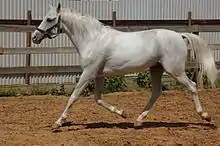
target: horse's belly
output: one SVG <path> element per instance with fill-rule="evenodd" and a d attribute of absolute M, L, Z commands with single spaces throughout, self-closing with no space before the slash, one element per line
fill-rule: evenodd
<path fill-rule="evenodd" d="M 143 67 L 129 68 L 124 69 L 122 70 L 118 70 L 106 67 L 107 68 L 104 68 L 103 74 L 106 75 L 122 75 L 131 73 L 138 72 L 142 70 L 148 68 L 146 67 L 147 68 Z"/>
<path fill-rule="evenodd" d="M 106 60 L 104 70 L 104 74 L 125 74 L 137 72 L 141 71 L 145 69 L 149 68 L 158 62 L 159 58 L 157 51 L 151 43 L 148 43 L 148 47 L 143 46 L 143 42 L 140 43 L 134 44 L 129 46 L 128 44 L 125 46 L 121 45 L 110 48 L 111 50 L 111 54 L 110 52 L 106 58 Z"/>
<path fill-rule="evenodd" d="M 155 59 L 151 59 L 153 60 L 149 60 L 144 62 L 129 62 L 129 61 L 125 63 L 120 64 L 122 65 L 116 64 L 106 63 L 106 67 L 105 65 L 103 72 L 105 75 L 122 75 L 130 73 L 139 72 L 145 69 L 149 68 L 157 63 L 157 60 Z"/>

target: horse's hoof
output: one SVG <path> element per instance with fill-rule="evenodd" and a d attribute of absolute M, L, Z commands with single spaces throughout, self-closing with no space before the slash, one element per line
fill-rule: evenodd
<path fill-rule="evenodd" d="M 142 128 L 143 124 L 142 121 L 135 121 L 134 123 L 134 127 L 135 129 L 139 129 Z"/>
<path fill-rule="evenodd" d="M 60 124 L 54 123 L 52 127 L 52 131 L 55 132 L 59 131 L 59 128 L 62 126 Z"/>
<path fill-rule="evenodd" d="M 201 115 L 202 119 L 206 120 L 207 122 L 211 122 L 211 116 L 209 116 L 207 112 L 203 112 Z"/>
<path fill-rule="evenodd" d="M 121 115 L 123 118 L 127 118 L 128 117 L 128 113 L 124 111 L 123 110 Z"/>

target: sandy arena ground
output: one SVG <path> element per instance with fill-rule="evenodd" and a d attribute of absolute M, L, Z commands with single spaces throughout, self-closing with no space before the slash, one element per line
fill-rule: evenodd
<path fill-rule="evenodd" d="M 220 146 L 220 89 L 214 89 L 212 90 L 204 90 L 199 92 L 200 97 L 203 107 L 212 117 L 213 122 L 209 123 L 201 120 L 195 111 L 191 96 L 188 92 L 179 92 L 169 91 L 164 93 L 158 100 L 147 118 L 142 129 L 134 129 L 133 123 L 145 105 L 148 96 L 148 92 L 138 92 L 116 93 L 105 95 L 103 99 L 128 111 L 129 116 L 126 120 L 109 112 L 96 104 L 92 98 L 82 98 L 73 106 L 66 124 L 61 128 L 59 132 L 53 133 L 50 127 L 60 115 L 64 108 L 67 102 L 68 97 L 42 96 L 14 97 L 6 97 L 0 98 L 0 146 L 27 145 L 44 145 L 48 146 L 53 145 L 64 146 L 68 145 L 77 146 L 128 146 L 165 145 L 189 145 Z"/>

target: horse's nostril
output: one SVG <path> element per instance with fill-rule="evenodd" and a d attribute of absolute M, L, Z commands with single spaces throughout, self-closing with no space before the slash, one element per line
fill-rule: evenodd
<path fill-rule="evenodd" d="M 32 38 L 33 41 L 37 39 L 36 35 L 35 37 L 34 35 Z"/>

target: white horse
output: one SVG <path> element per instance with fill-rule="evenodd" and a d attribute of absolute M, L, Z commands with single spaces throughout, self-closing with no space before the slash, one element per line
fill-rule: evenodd
<path fill-rule="evenodd" d="M 150 69 L 152 81 L 152 92 L 149 101 L 142 112 L 138 117 L 133 126 L 141 126 L 144 119 L 161 93 L 161 76 L 164 71 L 184 85 L 191 91 L 195 106 L 196 112 L 204 119 L 210 122 L 211 118 L 206 111 L 204 112 L 198 97 L 196 86 L 196 84 L 187 77 L 185 71 L 185 64 L 187 56 L 187 45 L 192 47 L 196 55 L 199 63 L 203 63 L 204 70 L 213 85 L 217 75 L 217 71 L 213 57 L 205 42 L 199 37 L 193 34 L 187 33 L 178 33 L 170 30 L 162 29 L 156 29 L 134 32 L 121 32 L 104 25 L 96 19 L 89 16 L 83 16 L 79 13 L 67 8 L 61 8 L 60 2 L 57 7 L 51 7 L 51 8 L 33 35 L 32 40 L 35 43 L 40 44 L 43 39 L 48 38 L 52 39 L 59 35 L 61 31 L 67 35 L 79 53 L 81 60 L 81 66 L 83 70 L 80 79 L 75 88 L 63 112 L 57 121 L 54 123 L 53 128 L 56 129 L 60 127 L 66 121 L 68 111 L 73 104 L 79 97 L 89 82 L 93 79 L 95 79 L 95 100 L 98 105 L 102 106 L 112 112 L 126 118 L 127 115 L 125 111 L 117 107 L 111 105 L 105 102 L 101 99 L 101 95 L 103 86 L 104 76 L 123 75 L 129 73 L 142 71 L 148 68 Z"/>

